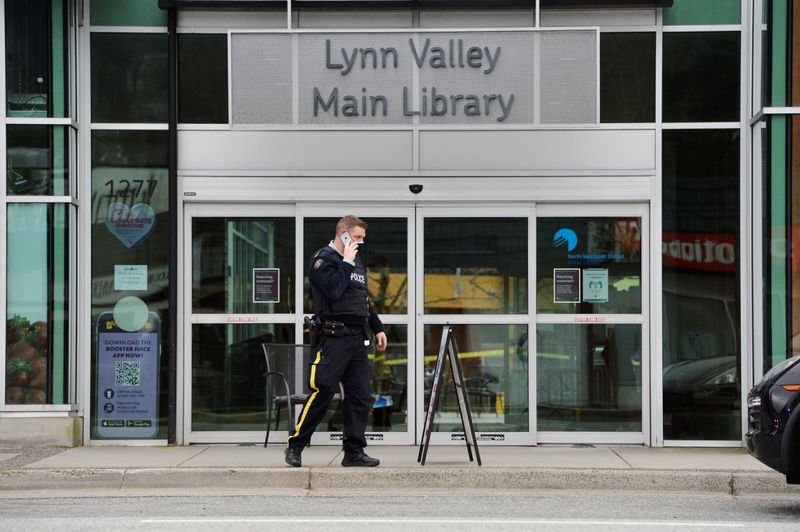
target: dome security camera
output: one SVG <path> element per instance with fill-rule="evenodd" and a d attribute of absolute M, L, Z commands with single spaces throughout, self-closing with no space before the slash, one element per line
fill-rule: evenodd
<path fill-rule="evenodd" d="M 409 190 L 414 194 L 419 194 L 423 189 L 423 185 L 419 184 L 411 184 L 413 185 L 409 185 Z"/>

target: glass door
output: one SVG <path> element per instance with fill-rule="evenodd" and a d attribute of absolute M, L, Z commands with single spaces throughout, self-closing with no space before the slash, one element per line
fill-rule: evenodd
<path fill-rule="evenodd" d="M 298 266 L 297 243 L 298 231 L 294 206 L 261 206 L 193 205 L 185 206 L 184 261 L 184 355 L 179 374 L 183 375 L 183 424 L 186 443 L 248 443 L 263 442 L 266 426 L 266 366 L 261 343 L 294 345 L 302 334 L 298 302 L 303 288 L 296 283 Z M 281 437 L 286 438 L 286 416 L 284 412 Z"/>
<path fill-rule="evenodd" d="M 535 335 L 536 415 L 537 438 L 540 443 L 643 443 L 649 441 L 649 278 L 646 205 L 538 205 L 536 223 L 536 324 Z"/>
<path fill-rule="evenodd" d="M 327 204 L 305 204 L 298 207 L 298 223 L 302 228 L 302 255 L 305 261 L 299 279 L 303 279 L 303 314 L 313 315 L 313 305 L 306 267 L 309 257 L 333 239 L 337 220 L 347 214 L 355 214 L 367 223 L 365 243 L 359 253 L 367 269 L 369 298 L 373 307 L 383 322 L 388 340 L 388 348 L 382 353 L 375 350 L 373 341 L 368 351 L 372 370 L 373 405 L 368 418 L 366 437 L 369 444 L 412 444 L 414 440 L 415 413 L 413 408 L 415 393 L 413 348 L 416 329 L 414 319 L 414 247 L 415 223 L 413 207 L 346 205 Z M 341 412 L 333 407 L 320 424 L 312 439 L 312 443 L 325 444 L 338 443 L 341 438 Z"/>
<path fill-rule="evenodd" d="M 434 366 L 444 324 L 452 324 L 458 346 L 478 439 L 483 443 L 530 444 L 534 442 L 529 355 L 530 312 L 532 296 L 529 286 L 529 272 L 533 263 L 530 239 L 533 234 L 533 207 L 506 205 L 484 205 L 477 207 L 422 207 L 417 210 L 417 360 L 421 370 L 417 375 L 418 389 L 423 390 L 417 397 L 418 424 L 423 421 L 431 390 Z M 447 374 L 439 410 L 435 418 L 431 442 L 438 444 L 463 444 L 463 434 L 452 378 Z M 418 425 L 417 436 L 421 437 L 422 427 Z"/>
<path fill-rule="evenodd" d="M 266 366 L 262 344 L 290 346 L 309 342 L 303 331 L 303 316 L 313 314 L 306 270 L 310 255 L 331 241 L 337 220 L 344 214 L 355 213 L 368 222 L 367 245 L 362 256 L 367 266 L 371 299 L 386 327 L 390 348 L 384 353 L 371 353 L 374 400 L 366 436 L 371 443 L 412 443 L 415 413 L 406 406 L 414 396 L 413 361 L 408 352 L 409 339 L 414 337 L 413 277 L 407 274 L 413 270 L 413 208 L 364 208 L 352 205 L 334 208 L 312 205 L 226 205 L 190 204 L 185 207 L 184 293 L 183 404 L 184 433 L 186 442 L 262 443 L 268 421 L 271 425 L 270 442 L 279 443 L 287 439 L 285 410 L 274 410 L 271 419 L 266 418 Z M 342 418 L 340 402 L 335 400 L 314 435 L 313 444 L 339 444 Z M 283 361 L 295 390 L 304 389 L 306 363 L 301 350 L 276 348 L 289 360 Z M 295 405 L 295 418 L 302 405 Z"/>

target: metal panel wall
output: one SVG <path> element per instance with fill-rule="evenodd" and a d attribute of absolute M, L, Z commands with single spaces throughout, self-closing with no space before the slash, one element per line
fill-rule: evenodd
<path fill-rule="evenodd" d="M 290 171 L 331 172 L 351 170 L 398 171 L 410 171 L 412 167 L 412 135 L 410 131 L 345 131 L 339 130 L 317 131 L 217 131 L 182 131 L 179 135 L 179 171 L 184 172 L 198 170 L 216 170 L 222 175 L 245 171 Z"/>
<path fill-rule="evenodd" d="M 424 171 L 460 170 L 467 171 L 572 171 L 579 170 L 600 172 L 611 170 L 636 170 L 652 174 L 655 168 L 655 132 L 651 130 L 572 130 L 564 131 L 420 131 L 420 169 Z"/>

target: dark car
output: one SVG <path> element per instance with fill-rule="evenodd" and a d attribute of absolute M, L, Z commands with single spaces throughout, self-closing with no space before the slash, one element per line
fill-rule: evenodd
<path fill-rule="evenodd" d="M 745 437 L 748 451 L 757 459 L 786 476 L 787 483 L 800 485 L 800 410 L 800 357 L 793 357 L 782 362 L 769 371 L 748 395 L 749 429 Z"/>

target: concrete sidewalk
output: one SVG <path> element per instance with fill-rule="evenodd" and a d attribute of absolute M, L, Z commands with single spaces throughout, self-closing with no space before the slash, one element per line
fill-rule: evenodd
<path fill-rule="evenodd" d="M 282 446 L 193 445 L 182 447 L 83 447 L 68 449 L 0 449 L 0 493 L 8 494 L 9 490 L 158 489 L 194 490 L 335 489 L 406 490 L 438 489 L 586 489 L 708 492 L 733 494 L 748 493 L 800 493 L 800 487 L 787 485 L 784 478 L 751 457 L 742 449 L 672 448 L 649 448 L 641 446 L 596 446 L 480 447 L 483 466 L 469 461 L 464 446 L 438 446 L 429 448 L 426 467 L 417 463 L 418 446 L 371 446 L 368 451 L 383 462 L 379 468 L 344 468 L 340 466 L 341 452 L 337 447 L 312 446 L 303 453 L 303 468 L 290 468 L 284 464 Z"/>

